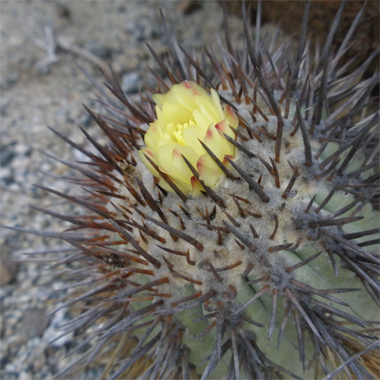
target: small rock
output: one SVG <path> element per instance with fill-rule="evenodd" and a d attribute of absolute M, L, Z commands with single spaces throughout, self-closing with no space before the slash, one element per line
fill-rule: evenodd
<path fill-rule="evenodd" d="M 127 93 L 131 94 L 133 93 L 137 93 L 139 88 L 140 77 L 138 73 L 136 72 L 129 72 L 131 73 L 124 74 L 122 78 L 121 88 Z"/>
<path fill-rule="evenodd" d="M 30 309 L 25 311 L 21 324 L 21 332 L 25 335 L 30 338 L 37 337 L 42 335 L 48 323 L 48 320 L 45 315 L 45 310 L 41 309 Z"/>
<path fill-rule="evenodd" d="M 28 339 L 26 336 L 17 334 L 19 335 L 13 335 L 8 338 L 7 342 L 9 349 L 13 349 L 21 346 L 26 343 L 27 343 Z M 8 367 L 8 366 L 12 367 L 12 363 L 10 363 L 6 366 Z M 8 370 L 12 370 L 11 368 Z"/>
<path fill-rule="evenodd" d="M 117 12 L 122 13 L 126 12 L 126 8 L 124 4 L 118 4 L 116 10 Z"/>
<path fill-rule="evenodd" d="M 71 13 L 70 9 L 67 4 L 66 4 L 62 2 L 59 2 L 56 4 L 58 16 L 61 18 L 69 20 L 71 19 Z"/>
<path fill-rule="evenodd" d="M 0 375 L 4 376 L 2 378 L 2 380 L 19 380 L 19 373 L 6 370 L 7 371 Z"/>
<path fill-rule="evenodd" d="M 8 112 L 8 108 L 10 104 L 10 101 L 7 99 L 2 99 L 0 103 L 0 116 L 4 116 L 3 117 L 7 116 Z"/>
<path fill-rule="evenodd" d="M 14 260 L 12 256 L 12 252 L 15 252 L 19 247 L 19 242 L 17 239 L 17 233 L 6 238 L 4 242 L 0 251 L 0 260 L 2 263 L 0 266 L 5 267 L 11 276 L 11 280 L 16 277 L 18 270 L 19 264 Z M 2 281 L 0 278 L 0 282 Z"/>
<path fill-rule="evenodd" d="M 21 155 L 29 156 L 31 152 L 31 147 L 29 145 L 21 143 L 19 143 L 15 146 L 14 150 L 16 154 Z"/>
<path fill-rule="evenodd" d="M 4 367 L 8 364 L 9 360 L 8 356 L 4 356 L 0 358 L 0 368 L 6 368 Z"/>
<path fill-rule="evenodd" d="M 141 17 L 134 20 L 128 20 L 125 24 L 125 30 L 137 40 L 135 41 L 141 42 L 146 41 L 152 38 L 159 38 L 162 34 L 160 27 L 158 27 L 149 18 L 145 17 Z"/>
<path fill-rule="evenodd" d="M 176 6 L 176 8 L 179 12 L 180 11 L 186 16 L 191 14 L 201 9 L 202 9 L 202 2 L 194 0 L 188 0 L 184 1 L 180 1 Z"/>
<path fill-rule="evenodd" d="M 25 361 L 25 364 L 28 364 L 27 371 L 29 372 L 33 371 L 34 372 L 39 372 L 44 365 L 46 361 L 44 350 L 45 346 L 38 338 L 29 340 L 27 344 L 27 353 Z"/>
<path fill-rule="evenodd" d="M 0 169 L 0 180 L 4 182 L 7 186 L 11 185 L 14 181 L 14 177 L 11 169 L 9 167 L 3 168 L 5 167 L 1 168 Z"/>
<path fill-rule="evenodd" d="M 5 325 L 4 319 L 2 314 L 0 314 L 0 337 L 3 336 L 4 325 Z M 1 365 L 1 356 L 0 358 L 0 368 L 3 368 L 3 365 Z M 3 307 L 0 302 L 0 307 L 2 311 L 3 309 Z"/>
<path fill-rule="evenodd" d="M 112 50 L 107 46 L 103 43 L 99 41 L 92 41 L 87 43 L 86 42 L 85 48 L 93 54 L 101 58 L 105 59 L 110 57 Z"/>
<path fill-rule="evenodd" d="M 14 277 L 15 273 L 13 273 L 5 263 L 4 260 L 0 259 L 0 286 L 3 286 L 11 282 Z"/>
<path fill-rule="evenodd" d="M 19 76 L 17 73 L 13 72 L 8 72 L 6 75 L 0 78 L 0 89 L 3 90 L 4 90 L 10 87 L 15 84 L 19 80 Z"/>
<path fill-rule="evenodd" d="M 10 143 L 5 145 L 0 148 L 0 164 L 2 167 L 6 166 L 11 162 L 14 157 L 16 153 L 15 150 L 15 146 L 18 144 L 14 141 Z"/>
<path fill-rule="evenodd" d="M 28 372 L 24 371 L 20 373 L 20 375 L 19 380 L 32 380 L 32 374 L 30 373 L 26 373 Z"/>

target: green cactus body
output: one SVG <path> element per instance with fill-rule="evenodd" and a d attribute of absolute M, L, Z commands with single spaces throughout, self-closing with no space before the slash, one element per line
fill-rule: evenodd
<path fill-rule="evenodd" d="M 284 288 L 292 286 L 289 280 L 293 279 L 316 289 L 337 289 L 354 288 L 362 290 L 337 294 L 336 298 L 350 306 L 338 305 L 328 299 L 327 304 L 363 320 L 377 320 L 378 307 L 364 290 L 356 274 L 338 264 L 337 275 L 326 251 L 331 241 L 324 242 L 320 237 L 315 242 L 307 239 L 316 235 L 316 228 L 310 228 L 310 221 L 317 219 L 315 211 L 327 197 L 334 185 L 334 181 L 321 182 L 315 179 L 315 167 L 339 148 L 333 143 L 327 146 L 325 154 L 309 168 L 305 168 L 302 137 L 300 133 L 288 138 L 286 133 L 293 129 L 290 124 L 284 130 L 284 139 L 288 139 L 286 148 L 277 167 L 282 184 L 276 189 L 274 177 L 269 173 L 262 178 L 261 184 L 270 198 L 270 202 L 262 202 L 249 185 L 222 177 L 214 190 L 225 202 L 224 211 L 213 219 L 212 223 L 223 227 L 223 221 L 230 223 L 232 218 L 235 225 L 228 224 L 231 233 L 224 238 L 222 245 L 215 244 L 215 231 L 208 231 L 203 219 L 197 210 L 212 210 L 216 203 L 205 196 L 191 198 L 186 202 L 187 210 L 192 214 L 191 219 L 183 216 L 187 230 L 198 232 L 194 235 L 205 248 L 200 252 L 195 248 L 181 242 L 171 243 L 171 247 L 181 252 L 190 249 L 190 259 L 198 263 L 208 259 L 213 262 L 214 268 L 222 268 L 241 261 L 241 265 L 219 274 L 220 280 L 212 272 L 201 270 L 194 264 L 190 264 L 181 256 L 173 258 L 153 242 L 146 245 L 145 249 L 157 258 L 164 254 L 177 272 L 203 284 L 189 284 L 187 280 L 176 279 L 176 290 L 172 290 L 172 281 L 165 285 L 164 292 L 176 293 L 175 299 L 182 299 L 200 291 L 206 293 L 212 288 L 221 293 L 231 293 L 229 286 L 233 286 L 237 292 L 233 305 L 238 307 L 251 299 L 267 285 L 278 291 L 275 321 L 270 340 L 268 335 L 273 309 L 273 296 L 271 292 L 264 294 L 245 309 L 245 315 L 264 326 L 253 326 L 248 330 L 254 334 L 256 343 L 269 360 L 279 364 L 300 377 L 313 378 L 315 368 L 304 372 L 299 357 L 297 332 L 290 318 L 281 334 L 281 345 L 277 348 L 278 338 L 286 307 L 286 299 L 280 295 Z M 206 319 L 194 323 L 195 320 L 212 313 L 211 309 L 218 309 L 215 304 L 205 309 L 199 306 L 183 312 L 178 311 L 178 316 L 187 334 L 184 341 L 190 352 L 190 358 L 193 363 L 202 362 L 213 350 L 217 337 L 217 325 L 207 334 L 200 338 L 196 337 L 209 326 Z M 264 172 L 259 158 L 268 156 L 274 148 L 275 141 L 267 141 L 265 145 L 257 141 L 245 142 L 246 147 L 258 157 L 252 158 L 239 151 L 234 160 L 245 172 Z M 367 203 L 361 210 L 362 219 L 340 227 L 332 226 L 330 230 L 340 234 L 377 229 L 378 213 Z M 318 214 L 318 218 L 343 209 L 355 201 L 355 197 L 338 190 Z M 250 211 L 261 217 L 239 214 L 239 208 L 227 193 L 235 194 L 249 201 Z M 181 215 L 177 194 L 168 194 L 162 202 L 163 206 Z M 231 355 L 227 355 L 212 373 L 212 378 L 219 379 L 227 373 Z M 294 166 L 301 169 L 292 196 L 284 199 L 283 195 L 294 172 Z M 257 248 L 254 252 L 240 248 L 239 242 L 243 241 L 240 235 L 234 234 L 234 228 L 238 228 L 238 233 L 251 240 Z M 293 272 L 287 274 L 286 269 L 316 254 L 320 250 L 320 256 Z M 311 360 L 315 352 L 311 341 L 305 337 L 305 359 Z M 271 253 L 270 248 L 298 241 L 302 242 L 295 251 L 289 247 Z M 273 117 L 266 123 L 263 119 L 259 124 L 272 134 L 277 119 Z M 227 317 L 238 325 L 242 323 L 232 308 L 226 308 Z M 360 155 L 350 165 L 349 172 L 357 170 L 365 159 Z M 250 263 L 255 266 L 246 277 L 241 277 L 242 269 Z M 146 207 L 142 211 L 151 218 L 155 217 L 155 212 Z M 169 225 L 178 225 L 178 218 L 169 215 Z M 295 104 L 290 104 L 289 120 L 295 116 Z M 156 278 L 169 277 L 169 270 L 167 266 L 164 273 L 159 272 Z M 317 195 L 309 212 L 304 213 L 313 195 Z M 162 235 L 161 229 L 152 223 L 148 226 Z M 254 284 L 248 283 L 266 276 L 267 280 Z M 224 98 L 232 102 L 231 93 L 223 92 Z M 351 209 L 338 216 L 342 218 L 349 217 Z M 253 237 L 249 224 L 253 225 L 258 237 Z M 310 137 L 312 146 L 319 146 L 318 141 Z M 327 300 L 315 294 L 315 299 L 322 302 Z M 207 361 L 197 369 L 204 372 Z M 244 106 L 239 106 L 239 114 L 244 114 Z M 277 221 L 277 233 L 271 238 Z M 212 241 L 214 249 L 209 247 L 208 239 Z M 272 218 L 275 210 L 277 219 Z M 165 238 L 170 239 L 170 235 L 166 233 Z M 142 172 L 142 179 L 147 176 Z M 311 297 L 305 292 L 304 297 Z M 228 303 L 221 298 L 220 302 Z M 300 217 L 301 221 L 293 220 Z"/>
<path fill-rule="evenodd" d="M 78 214 L 69 219 L 89 233 L 80 239 L 68 232 L 57 235 L 78 248 L 81 254 L 72 259 L 98 274 L 84 295 L 70 301 L 85 300 L 93 308 L 72 322 L 75 329 L 91 327 L 104 317 L 109 321 L 89 337 L 90 349 L 81 363 L 111 354 L 104 376 L 111 378 L 174 379 L 182 378 L 229 379 L 322 378 L 341 364 L 344 376 L 376 379 L 376 365 L 366 351 L 362 359 L 350 361 L 350 357 L 372 345 L 376 338 L 372 322 L 378 319 L 379 306 L 378 203 L 378 146 L 379 112 L 368 109 L 377 76 L 361 81 L 339 69 L 338 63 L 347 45 L 347 40 L 333 57 L 329 40 L 318 57 L 313 58 L 305 41 L 306 27 L 301 38 L 298 56 L 290 59 L 282 46 L 276 51 L 261 42 L 255 49 L 244 13 L 246 51 L 239 54 L 229 45 L 220 64 L 208 50 L 209 67 L 179 48 L 171 35 L 169 61 L 164 61 L 150 48 L 168 79 L 159 79 L 161 89 L 153 99 L 157 104 L 156 113 L 150 95 L 135 105 L 125 96 L 115 78 L 106 75 L 108 87 L 120 103 L 103 94 L 105 107 L 113 116 L 107 118 L 89 111 L 111 141 L 105 148 L 84 133 L 100 155 L 78 148 L 91 159 L 89 165 L 81 164 L 88 182 L 77 182 L 90 190 L 88 200 L 46 189 L 91 210 L 92 220 Z M 121 344 L 125 336 L 140 342 L 125 354 L 123 350 L 131 343 Z M 205 75 L 210 66 L 215 74 Z"/>

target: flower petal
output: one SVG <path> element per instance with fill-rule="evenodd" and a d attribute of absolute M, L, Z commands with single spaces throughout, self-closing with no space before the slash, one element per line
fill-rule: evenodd
<path fill-rule="evenodd" d="M 185 194 L 192 192 L 193 188 L 191 184 L 189 183 L 185 183 L 177 179 L 172 178 L 173 181 L 178 188 Z M 171 186 L 160 176 L 159 177 L 159 185 L 165 190 L 171 193 L 173 192 L 173 190 Z"/>
<path fill-rule="evenodd" d="M 193 174 L 192 173 L 182 158 L 182 154 L 189 158 L 189 160 L 196 168 L 196 161 L 199 156 L 189 147 L 185 147 L 179 144 L 170 143 L 160 147 L 156 155 L 159 167 L 166 173 L 170 175 L 173 180 L 189 184 L 190 184 L 190 178 Z"/>
<path fill-rule="evenodd" d="M 207 131 L 197 126 L 190 126 L 182 132 L 182 136 L 187 146 L 188 146 L 192 147 L 199 156 L 204 154 L 205 152 L 198 140 L 199 139 L 203 142 L 206 132 Z"/>
<path fill-rule="evenodd" d="M 235 114 L 232 109 L 229 105 L 225 105 L 225 114 L 229 125 L 236 129 L 237 128 L 239 124 L 239 120 L 237 116 Z"/>
<path fill-rule="evenodd" d="M 187 165 L 182 156 L 185 156 L 186 158 L 195 169 L 197 166 L 197 162 L 199 155 L 189 146 L 185 146 L 178 144 L 173 151 L 172 162 L 173 167 L 175 167 L 178 172 L 185 178 L 185 182 L 190 183 L 190 180 L 193 174 Z"/>
<path fill-rule="evenodd" d="M 236 135 L 235 134 L 228 124 L 226 119 L 217 124 L 215 127 L 220 134 L 222 138 L 226 141 L 230 149 L 229 155 L 230 154 L 234 155 L 235 153 L 236 147 L 227 140 L 224 135 L 225 134 L 230 137 L 234 139 L 236 139 Z"/>
<path fill-rule="evenodd" d="M 196 178 L 194 175 L 191 179 L 192 193 L 196 195 L 196 194 L 200 194 L 201 191 L 205 191 L 204 190 L 203 186 L 200 183 Z"/>
<path fill-rule="evenodd" d="M 223 135 L 223 133 L 234 139 L 236 138 L 236 136 L 232 129 L 230 127 L 228 123 L 227 119 L 224 119 L 215 126 L 217 130 L 219 130 Z"/>
<path fill-rule="evenodd" d="M 224 160 L 224 156 L 232 153 L 231 150 L 230 146 L 227 140 L 218 131 L 215 126 L 211 125 L 208 129 L 204 139 L 203 141 L 212 152 L 217 156 L 219 160 L 223 161 Z"/>
<path fill-rule="evenodd" d="M 150 158 L 158 165 L 157 160 L 153 151 L 147 148 L 143 148 L 139 151 L 138 152 L 138 156 L 141 161 L 152 174 L 153 176 L 158 177 L 159 175 L 158 173 L 149 162 L 146 158 L 145 155 L 146 155 Z"/>
<path fill-rule="evenodd" d="M 199 178 L 204 182 L 206 186 L 214 186 L 223 173 L 222 171 L 207 153 L 199 158 L 197 163 L 197 167 L 199 174 Z"/>
<path fill-rule="evenodd" d="M 193 89 L 191 83 L 192 82 L 185 81 L 178 85 L 174 85 L 171 90 L 168 94 L 169 95 L 168 100 L 169 102 L 178 103 L 180 104 L 192 112 L 197 106 L 194 97 Z"/>
<path fill-rule="evenodd" d="M 179 179 L 183 181 L 185 181 L 185 179 L 179 171 L 173 167 L 172 163 L 173 155 L 173 151 L 177 145 L 176 143 L 170 142 L 160 147 L 156 155 L 159 167 L 166 173 L 170 175 L 172 178 Z"/>
<path fill-rule="evenodd" d="M 190 111 L 181 105 L 180 104 L 166 103 L 165 103 L 162 108 L 163 123 L 167 124 L 171 123 L 178 124 L 182 124 L 188 121 L 192 115 Z"/>
<path fill-rule="evenodd" d="M 218 110 L 219 116 L 219 120 L 223 120 L 225 118 L 225 114 L 222 108 L 218 92 L 213 89 L 211 89 L 211 93 L 213 101 L 214 104 L 216 109 Z"/>
<path fill-rule="evenodd" d="M 210 121 L 208 119 L 203 113 L 196 109 L 193 113 L 195 124 L 200 127 L 206 131 L 209 125 L 210 125 Z"/>
<path fill-rule="evenodd" d="M 147 132 L 145 133 L 144 140 L 146 147 L 151 149 L 153 150 L 157 150 L 159 141 L 160 141 L 163 135 L 163 134 L 160 127 L 158 122 L 156 121 L 153 123 L 151 123 L 149 128 Z"/>
<path fill-rule="evenodd" d="M 209 121 L 209 123 L 211 123 L 215 124 L 219 121 L 218 116 L 217 110 L 209 105 L 208 105 L 204 103 L 199 105 L 199 108 L 202 113 Z"/>
<path fill-rule="evenodd" d="M 166 100 L 167 96 L 167 94 L 156 94 L 152 96 L 153 100 L 156 104 L 158 107 L 162 109 L 162 107 Z"/>

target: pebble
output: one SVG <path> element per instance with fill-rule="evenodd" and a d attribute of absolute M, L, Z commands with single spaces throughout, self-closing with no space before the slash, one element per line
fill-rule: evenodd
<path fill-rule="evenodd" d="M 112 50 L 105 44 L 100 41 L 91 41 L 87 43 L 86 42 L 85 49 L 86 49 L 95 55 L 101 58 L 108 58 L 111 56 Z"/>
<path fill-rule="evenodd" d="M 22 326 L 20 332 L 30 338 L 39 337 L 44 333 L 45 329 L 48 324 L 48 319 L 46 316 L 46 309 L 39 309 L 30 309 L 25 311 L 21 322 Z"/>
<path fill-rule="evenodd" d="M 3 332 L 4 322 L 3 316 L 4 315 L 0 314 L 0 336 L 3 336 Z M 0 367 L 1 368 L 2 368 L 1 364 Z M 0 306 L 1 308 L 1 303 Z M 0 360 L 1 362 L 1 358 Z"/>
<path fill-rule="evenodd" d="M 14 148 L 14 150 L 15 154 L 20 155 L 22 155 L 29 156 L 32 150 L 32 149 L 30 146 L 30 145 L 22 143 L 17 143 Z"/>
<path fill-rule="evenodd" d="M 7 112 L 9 104 L 10 103 L 9 100 L 0 99 L 0 116 L 7 116 Z M 1 155 L 1 150 L 0 153 Z"/>
<path fill-rule="evenodd" d="M 5 186 L 11 185 L 14 181 L 13 173 L 10 167 L 0 167 L 0 181 L 4 183 Z"/>
<path fill-rule="evenodd" d="M 20 375 L 19 379 L 22 380 L 33 380 L 30 371 L 29 373 L 24 371 L 20 373 Z"/>
<path fill-rule="evenodd" d="M 9 72 L 4 76 L 0 77 L 0 90 L 5 90 L 12 86 L 13 85 L 19 80 L 19 76 L 17 73 L 13 72 Z"/>
<path fill-rule="evenodd" d="M 17 141 L 13 141 L 12 143 L 6 144 L 1 147 L 0 154 L 0 163 L 2 167 L 4 167 L 8 165 L 12 160 L 15 156 L 16 154 L 15 150 L 15 146 L 17 146 Z"/>
<path fill-rule="evenodd" d="M 121 86 L 124 91 L 128 94 L 130 94 L 137 93 L 139 88 L 140 78 L 139 73 L 137 72 L 129 72 L 131 73 L 124 74 L 122 77 Z"/>
<path fill-rule="evenodd" d="M 11 253 L 12 249 L 12 245 L 5 244 L 8 242 L 6 239 L 5 243 L 2 247 L 0 254 L 0 288 L 5 285 L 10 283 L 16 276 L 18 268 L 18 264 L 12 259 Z M 2 175 L 2 170 L 0 167 L 0 179 Z M 1 300 L 1 294 L 0 297 Z"/>
<path fill-rule="evenodd" d="M 14 276 L 8 268 L 4 260 L 0 259 L 0 286 L 3 286 L 11 282 L 11 281 L 14 277 Z M 0 176 L 1 178 L 1 173 Z"/>

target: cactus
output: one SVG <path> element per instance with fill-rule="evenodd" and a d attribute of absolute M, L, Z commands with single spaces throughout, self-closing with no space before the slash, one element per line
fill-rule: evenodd
<path fill-rule="evenodd" d="M 289 56 L 285 44 L 276 49 L 257 38 L 254 44 L 244 6 L 243 21 L 246 51 L 235 51 L 228 34 L 228 21 L 225 17 L 227 48 L 222 48 L 223 62 L 217 61 L 212 51 L 204 49 L 208 62 L 198 59 L 184 50 L 167 29 L 170 53 L 165 61 L 148 45 L 166 78 L 157 77 L 158 89 L 149 89 L 138 103 L 133 103 L 122 90 L 114 73 L 103 73 L 113 98 L 103 90 L 101 94 L 106 116 L 87 110 L 109 139 L 108 146 L 102 146 L 82 129 L 88 141 L 99 153 L 95 154 L 56 131 L 52 131 L 88 157 L 88 162 L 71 164 L 83 176 L 75 181 L 87 191 L 84 196 L 69 195 L 41 186 L 47 191 L 81 206 L 83 215 L 66 215 L 36 207 L 43 212 L 71 223 L 81 232 L 50 233 L 78 249 L 64 260 L 76 264 L 73 274 L 80 290 L 58 308 L 84 301 L 89 307 L 65 327 L 63 332 L 84 330 L 89 348 L 75 365 L 80 367 L 102 358 L 108 358 L 104 376 L 109 378 L 174 379 L 220 379 L 333 378 L 378 378 L 379 365 L 376 356 L 378 344 L 374 322 L 378 319 L 379 307 L 378 201 L 379 171 L 378 147 L 379 111 L 373 108 L 371 93 L 380 78 L 359 79 L 369 60 L 352 72 L 339 63 L 349 44 L 349 37 L 334 54 L 331 44 L 344 4 L 339 9 L 329 37 L 321 51 L 313 55 L 306 40 L 309 3 L 307 2 L 297 56 Z M 360 14 L 347 35 L 351 36 Z"/>

